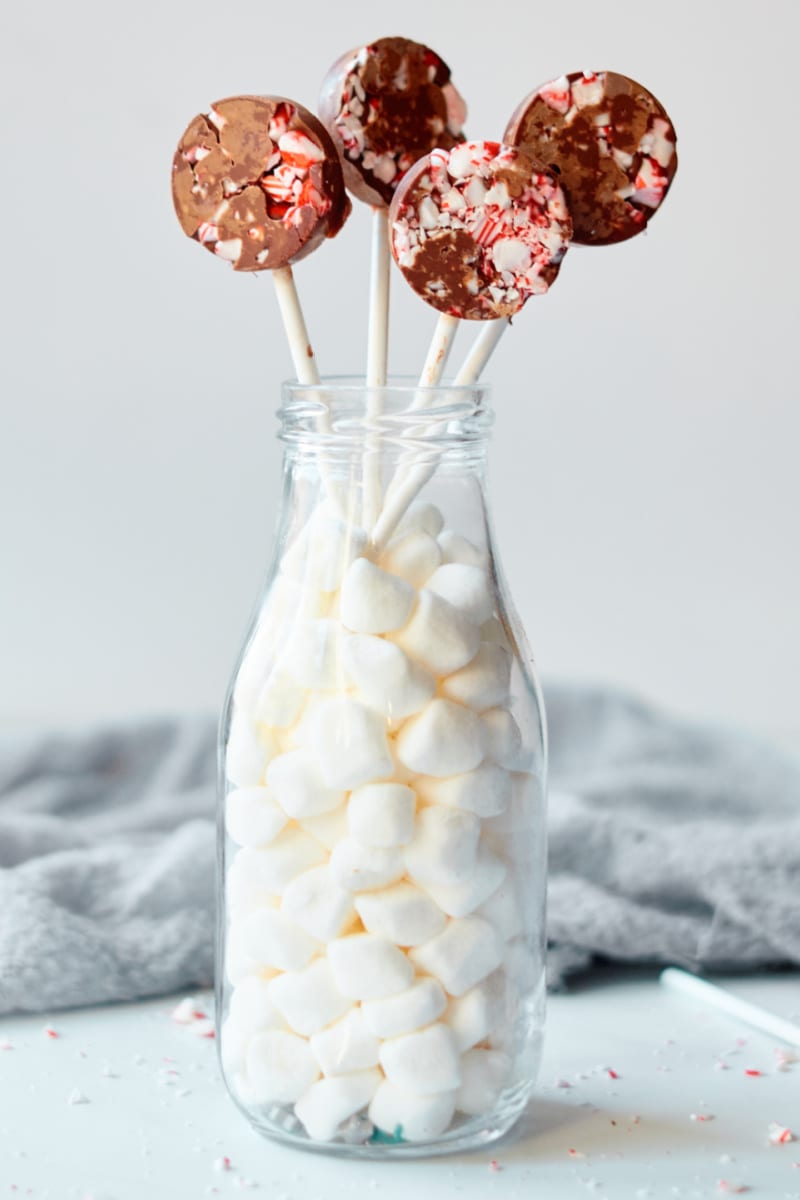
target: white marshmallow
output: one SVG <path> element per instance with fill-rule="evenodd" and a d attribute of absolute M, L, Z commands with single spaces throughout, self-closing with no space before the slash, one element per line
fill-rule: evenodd
<path fill-rule="evenodd" d="M 505 979 L 502 971 L 497 971 L 461 996 L 450 1000 L 444 1019 L 453 1032 L 458 1050 L 462 1053 L 485 1039 L 502 1021 L 505 1009 Z"/>
<path fill-rule="evenodd" d="M 310 1137 L 318 1141 L 328 1141 L 336 1137 L 340 1124 L 369 1103 L 382 1080 L 380 1071 L 371 1069 L 325 1079 L 313 1084 L 296 1103 L 294 1110 Z"/>
<path fill-rule="evenodd" d="M 535 776 L 525 772 L 515 772 L 510 775 L 511 792 L 508 803 L 504 810 L 487 821 L 485 828 L 492 835 L 511 835 L 520 831 L 529 831 L 538 824 L 544 825 L 544 808 L 541 785 Z"/>
<path fill-rule="evenodd" d="M 383 634 L 398 629 L 405 624 L 410 614 L 415 595 L 414 588 L 404 580 L 382 569 L 365 558 L 357 558 L 348 569 L 341 586 L 340 613 L 341 619 L 345 626 L 356 633 L 373 634 Z"/>
<path fill-rule="evenodd" d="M 251 976 L 241 981 L 234 989 L 231 995 L 229 1013 L 223 1029 L 226 1025 L 248 1037 L 258 1032 L 274 1029 L 286 1029 L 287 1025 L 282 1015 L 274 1006 L 269 995 L 269 981 L 257 976 Z"/>
<path fill-rule="evenodd" d="M 478 914 L 490 922 L 504 940 L 508 941 L 524 931 L 525 923 L 515 892 L 513 879 L 506 879 L 477 910 Z"/>
<path fill-rule="evenodd" d="M 471 771 L 443 778 L 419 777 L 415 781 L 415 789 L 421 799 L 428 803 L 434 803 L 471 812 L 482 818 L 494 816 L 503 812 L 508 804 L 512 790 L 511 776 L 505 770 L 491 763 L 482 763 Z"/>
<path fill-rule="evenodd" d="M 386 1134 L 400 1136 L 408 1142 L 426 1141 L 437 1137 L 447 1129 L 455 1111 L 455 1091 L 426 1096 L 418 1096 L 402 1091 L 386 1080 L 377 1090 L 369 1107 L 369 1116 L 374 1125 Z"/>
<path fill-rule="evenodd" d="M 379 999 L 402 991 L 409 987 L 414 976 L 413 966 L 402 951 L 386 938 L 376 935 L 365 933 L 351 935 L 332 941 L 328 946 L 328 958 L 338 990 L 352 999 L 363 1000 Z"/>
<path fill-rule="evenodd" d="M 232 718 L 225 754 L 225 772 L 228 779 L 236 786 L 241 788 L 257 786 L 262 783 L 266 767 L 271 758 L 277 753 L 278 745 L 275 736 L 262 728 L 255 727 L 249 718 L 240 712 L 235 712 Z"/>
<path fill-rule="evenodd" d="M 501 645 L 510 652 L 510 643 L 503 624 L 500 618 L 496 616 L 492 616 L 480 626 L 481 637 L 482 641 Z"/>
<path fill-rule="evenodd" d="M 441 806 L 431 806 L 420 810 L 417 816 L 414 839 L 405 849 L 405 863 L 411 877 L 422 884 L 452 884 L 462 882 L 475 867 L 480 829 L 480 820 L 473 814 Z"/>
<path fill-rule="evenodd" d="M 523 770 L 530 764 L 531 754 L 523 745 L 521 732 L 513 716 L 504 708 L 493 708 L 483 713 L 481 720 L 484 732 L 487 759 L 511 770 Z"/>
<path fill-rule="evenodd" d="M 505 878 L 507 870 L 505 863 L 485 846 L 480 846 L 474 863 L 464 878 L 454 883 L 425 883 L 423 886 L 437 906 L 445 913 L 453 917 L 464 917 L 470 915 L 489 897 L 493 894 Z"/>
<path fill-rule="evenodd" d="M 260 1103 L 283 1103 L 297 1101 L 319 1076 L 319 1069 L 306 1039 L 284 1031 L 269 1031 L 256 1034 L 250 1041 L 246 1055 L 246 1073 L 253 1097 Z"/>
<path fill-rule="evenodd" d="M 311 1048 L 325 1076 L 346 1074 L 378 1066 L 379 1060 L 379 1041 L 367 1024 L 360 1008 L 354 1007 L 344 1018 L 310 1038 Z"/>
<path fill-rule="evenodd" d="M 277 907 L 279 901 L 278 896 L 265 880 L 261 850 L 246 848 L 236 852 L 227 871 L 225 884 L 228 914 L 231 921 L 237 922 L 255 909 L 266 907 Z"/>
<path fill-rule="evenodd" d="M 321 691 L 337 689 L 343 687 L 344 673 L 342 658 L 343 632 L 339 621 L 331 618 L 318 618 L 311 620 L 302 620 L 296 623 L 289 636 L 282 659 L 283 670 L 301 687 Z"/>
<path fill-rule="evenodd" d="M 307 1036 L 314 1034 L 345 1014 L 352 1006 L 352 1002 L 340 992 L 336 986 L 329 962 L 325 957 L 314 960 L 302 971 L 282 973 L 269 983 L 269 996 L 275 1008 L 282 1013 L 290 1027 L 298 1033 Z"/>
<path fill-rule="evenodd" d="M 408 719 L 396 738 L 396 752 L 401 762 L 414 772 L 439 777 L 449 776 L 471 770 L 479 764 L 483 757 L 483 733 L 480 720 L 473 711 L 446 699 L 433 699 L 418 715 Z"/>
<path fill-rule="evenodd" d="M 462 1081 L 456 1100 L 456 1109 L 469 1115 L 489 1114 L 497 1103 L 501 1092 L 509 1079 L 512 1065 L 511 1058 L 500 1050 L 471 1049 L 461 1056 Z"/>
<path fill-rule="evenodd" d="M 441 1022 L 416 1032 L 385 1040 L 380 1046 L 380 1062 L 387 1079 L 400 1089 L 418 1095 L 435 1094 L 457 1088 L 461 1082 L 460 1061 L 453 1034 L 449 1027 Z"/>
<path fill-rule="evenodd" d="M 445 679 L 442 685 L 442 692 L 447 698 L 480 711 L 505 703 L 508 699 L 510 686 L 511 656 L 505 648 L 497 643 L 481 642 L 477 653 L 471 662 Z"/>
<path fill-rule="evenodd" d="M 440 596 L 425 588 L 418 593 L 417 603 L 407 624 L 393 636 L 393 640 L 408 654 L 437 675 L 451 674 L 467 664 L 472 659 L 478 648 L 480 640 L 480 631 L 471 619 Z"/>
<path fill-rule="evenodd" d="M 246 1050 L 249 1036 L 240 1026 L 229 1017 L 222 1022 L 220 1033 L 220 1053 L 222 1065 L 226 1075 L 230 1076 L 243 1070 L 245 1063 Z"/>
<path fill-rule="evenodd" d="M 340 584 L 345 571 L 351 562 L 363 552 L 367 542 L 366 533 L 348 521 L 343 520 L 321 506 L 311 517 L 306 527 L 298 536 L 283 558 L 282 569 L 293 578 L 303 581 L 306 586 L 314 586 L 325 592 L 334 591 Z"/>
<path fill-rule="evenodd" d="M 396 526 L 395 537 L 414 530 L 421 530 L 436 539 L 444 526 L 444 519 L 440 510 L 433 503 L 417 501 L 411 504 L 402 518 Z"/>
<path fill-rule="evenodd" d="M 409 956 L 419 969 L 438 978 L 451 996 L 461 996 L 498 967 L 503 960 L 503 944 L 498 934 L 488 922 L 478 917 L 469 917 L 451 920 L 444 931 L 426 943 L 409 951 Z"/>
<path fill-rule="evenodd" d="M 400 946 L 413 946 L 428 940 L 442 930 L 446 923 L 444 914 L 434 902 L 422 890 L 407 882 L 401 882 L 374 892 L 365 892 L 355 897 L 355 907 L 366 929 L 371 933 L 383 935 Z"/>
<path fill-rule="evenodd" d="M 255 976 L 268 976 L 274 973 L 264 969 L 262 965 L 245 952 L 243 947 L 241 923 L 237 922 L 229 927 L 225 935 L 224 964 L 226 977 L 233 985 L 237 985 L 248 977 Z"/>
<path fill-rule="evenodd" d="M 410 583 L 415 588 L 421 588 L 442 562 L 442 551 L 439 544 L 431 535 L 421 529 L 415 529 L 390 541 L 381 559 L 381 564 L 386 570 Z"/>
<path fill-rule="evenodd" d="M 296 877 L 286 888 L 281 903 L 281 910 L 313 937 L 325 942 L 341 935 L 354 923 L 356 916 L 352 895 L 338 886 L 331 876 L 328 865 L 323 865 L 304 872 Z"/>
<path fill-rule="evenodd" d="M 277 669 L 271 672 L 257 696 L 252 709 L 255 721 L 276 728 L 287 728 L 295 722 L 305 701 L 305 692 L 302 686 L 298 685 L 285 670 Z"/>
<path fill-rule="evenodd" d="M 289 883 L 297 876 L 310 868 L 323 862 L 326 856 L 324 849 L 317 841 L 301 830 L 293 826 L 288 826 L 270 844 L 250 853 L 258 856 L 257 863 L 263 888 L 274 895 L 282 895 Z"/>
<path fill-rule="evenodd" d="M 383 848 L 367 847 L 352 838 L 346 838 L 334 847 L 330 859 L 331 876 L 340 887 L 351 892 L 368 891 L 397 882 L 405 872 L 405 864 L 402 851 L 398 848 Z"/>
<path fill-rule="evenodd" d="M 276 654 L 298 617 L 324 616 L 326 600 L 318 590 L 306 587 L 282 573 L 273 580 L 239 668 L 234 688 L 236 706 L 249 713 L 253 711 L 260 692 L 274 667 Z"/>
<path fill-rule="evenodd" d="M 286 824 L 288 817 L 266 787 L 255 787 L 234 790 L 228 794 L 225 800 L 225 823 L 228 834 L 239 845 L 253 848 L 271 842 Z"/>
<path fill-rule="evenodd" d="M 479 625 L 490 618 L 493 612 L 494 602 L 490 581 L 486 571 L 482 567 L 456 563 L 448 563 L 439 567 L 427 582 L 427 589 L 440 596 Z"/>
<path fill-rule="evenodd" d="M 254 912 L 244 919 L 242 926 L 242 938 L 245 951 L 261 964 L 283 970 L 296 971 L 304 967 L 320 946 L 319 941 L 311 936 L 282 911 L 275 909 L 263 909 Z"/>
<path fill-rule="evenodd" d="M 299 818 L 314 817 L 338 808 L 344 802 L 345 792 L 327 787 L 321 778 L 312 755 L 305 751 L 295 750 L 276 756 L 267 767 L 266 780 L 272 794 L 290 817 Z"/>
<path fill-rule="evenodd" d="M 470 541 L 461 535 L 449 530 L 443 530 L 439 536 L 438 543 L 442 553 L 442 560 L 443 564 L 457 563 L 481 567 L 485 565 L 486 557 L 485 553 Z"/>
<path fill-rule="evenodd" d="M 403 845 L 409 842 L 413 836 L 416 801 L 415 793 L 410 787 L 396 783 L 377 783 L 362 786 L 351 793 L 348 805 L 348 817 L 350 833 L 358 841 L 366 846 L 388 848 Z"/>
<path fill-rule="evenodd" d="M 344 645 L 344 660 L 347 673 L 358 689 L 360 697 L 370 706 L 389 718 L 402 718 L 419 711 L 434 695 L 436 683 L 434 677 L 423 667 L 409 658 L 399 646 L 382 638 L 365 635 L 353 635 L 346 639 Z"/>
<path fill-rule="evenodd" d="M 437 1020 L 446 1009 L 447 1001 L 443 989 L 437 980 L 424 977 L 418 979 L 406 990 L 380 1000 L 364 1001 L 361 1007 L 365 1022 L 370 1030 L 379 1038 L 391 1038 L 423 1028 Z"/>
<path fill-rule="evenodd" d="M 300 827 L 323 845 L 327 850 L 332 850 L 337 844 L 348 836 L 349 830 L 346 805 L 342 807 L 316 817 L 299 820 Z"/>
<path fill-rule="evenodd" d="M 377 713 L 354 700 L 346 697 L 327 700 L 316 709 L 312 720 L 303 734 L 304 747 L 316 756 L 321 776 L 328 787 L 349 790 L 366 783 L 390 777 L 393 773 L 393 763 L 386 738 L 385 723 Z"/>

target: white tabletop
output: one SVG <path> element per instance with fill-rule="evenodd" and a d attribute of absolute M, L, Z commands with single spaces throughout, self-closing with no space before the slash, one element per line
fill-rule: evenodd
<path fill-rule="evenodd" d="M 395 1163 L 352 1162 L 277 1146 L 256 1136 L 228 1100 L 218 1074 L 214 1045 L 170 1019 L 175 999 L 0 1020 L 0 1196 L 94 1200 L 174 1200 L 255 1190 L 273 1200 L 335 1200 L 368 1194 L 384 1200 L 408 1200 L 409 1195 L 513 1200 L 517 1197 L 655 1200 L 720 1197 L 744 1188 L 756 1197 L 800 1198 L 800 1142 L 770 1146 L 768 1136 L 771 1121 L 800 1133 L 800 1063 L 781 1062 L 781 1044 L 659 986 L 652 972 L 610 972 L 550 1001 L 545 1058 L 537 1095 L 515 1132 L 488 1150 L 437 1159 Z M 732 982 L 736 992 L 789 1017 L 800 1012 L 800 972 Z M 197 999 L 210 1012 L 210 996 Z"/>

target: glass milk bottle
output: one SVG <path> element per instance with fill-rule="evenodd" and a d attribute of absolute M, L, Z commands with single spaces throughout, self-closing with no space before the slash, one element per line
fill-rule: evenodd
<path fill-rule="evenodd" d="M 380 1158 L 449 1151 L 489 1143 L 510 1128 L 530 1096 L 538 1066 L 544 1009 L 545 785 L 546 757 L 543 708 L 529 649 L 503 582 L 487 513 L 485 471 L 491 415 L 485 386 L 426 388 L 402 385 L 367 390 L 361 381 L 336 380 L 314 387 L 286 386 L 281 414 L 285 477 L 274 554 L 260 603 L 233 678 L 221 725 L 218 1001 L 220 1054 L 225 1081 L 236 1104 L 259 1131 L 284 1142 L 339 1154 Z"/>

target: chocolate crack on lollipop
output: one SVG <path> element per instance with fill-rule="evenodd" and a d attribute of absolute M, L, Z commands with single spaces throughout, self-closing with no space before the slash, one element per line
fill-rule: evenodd
<path fill-rule="evenodd" d="M 277 96 L 238 96 L 214 103 L 209 114 L 195 116 L 182 136 L 173 160 L 172 191 L 177 216 L 185 233 L 240 271 L 274 270 L 297 262 L 340 229 L 351 209 L 334 143 L 319 120 L 296 102 Z"/>
<path fill-rule="evenodd" d="M 620 242 L 642 231 L 665 197 L 677 169 L 676 136 L 672 123 L 662 105 L 645 87 L 623 75 L 608 72 L 586 73 L 578 72 L 550 81 L 526 97 L 514 113 L 503 136 L 506 143 L 523 148 L 557 172 L 566 193 L 574 225 L 573 239 L 577 244 L 600 245 Z"/>
<path fill-rule="evenodd" d="M 571 236 L 571 222 L 563 193 L 555 176 L 524 152 L 495 142 L 470 142 L 448 151 L 436 149 L 410 169 L 398 188 L 390 210 L 392 250 L 397 264 L 414 290 L 433 307 L 455 318 L 486 320 L 514 316 L 531 295 L 545 293 L 557 275 Z"/>
<path fill-rule="evenodd" d="M 388 37 L 348 52 L 333 65 L 323 83 L 318 109 L 339 150 L 347 187 L 355 197 L 375 206 L 388 206 L 400 180 L 413 163 L 436 147 L 449 149 L 464 139 L 462 128 L 466 113 L 466 105 L 450 81 L 450 70 L 440 57 L 427 46 L 402 37 Z"/>

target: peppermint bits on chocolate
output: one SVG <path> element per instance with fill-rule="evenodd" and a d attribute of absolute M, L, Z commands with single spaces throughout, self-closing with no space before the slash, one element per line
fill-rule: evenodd
<path fill-rule="evenodd" d="M 398 187 L 390 211 L 391 241 L 394 258 L 410 285 L 428 303 L 440 311 L 461 319 L 486 320 L 514 316 L 531 296 L 546 292 L 556 276 L 570 241 L 572 226 L 564 195 L 555 174 L 536 163 L 526 152 L 493 141 L 463 143 L 450 150 L 436 149 L 413 166 Z"/>

